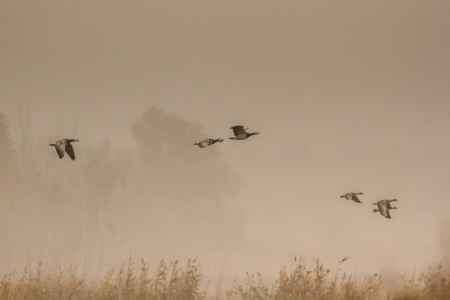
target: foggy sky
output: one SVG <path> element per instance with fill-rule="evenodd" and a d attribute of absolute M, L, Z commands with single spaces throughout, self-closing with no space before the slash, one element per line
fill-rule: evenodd
<path fill-rule="evenodd" d="M 450 3 L 446 1 L 337 1 L 333 2 L 301 1 L 258 1 L 106 1 L 40 2 L 0 1 L 0 110 L 10 121 L 12 138 L 17 142 L 12 129 L 17 116 L 17 104 L 30 105 L 32 130 L 37 147 L 45 147 L 56 139 L 74 137 L 81 141 L 74 147 L 94 151 L 103 140 L 109 141 L 114 151 L 125 151 L 133 157 L 143 149 L 136 137 L 134 124 L 153 108 L 176 119 L 173 124 L 198 124 L 197 135 L 185 141 L 179 127 L 168 128 L 163 140 L 182 139 L 183 143 L 167 143 L 178 157 L 192 159 L 193 155 L 211 155 L 226 165 L 238 185 L 229 188 L 231 192 L 217 191 L 227 224 L 238 224 L 229 214 L 236 211 L 239 228 L 215 233 L 229 238 L 233 230 L 243 235 L 225 247 L 218 242 L 189 249 L 189 254 L 183 253 L 182 245 L 147 253 L 139 250 L 147 247 L 137 237 L 127 240 L 130 244 L 120 253 L 126 261 L 130 246 L 135 255 L 158 261 L 165 252 L 173 259 L 194 256 L 212 269 L 226 258 L 229 273 L 248 271 L 275 274 L 282 265 L 288 264 L 290 255 L 318 256 L 331 266 L 345 256 L 350 256 L 349 269 L 402 271 L 407 264 L 423 265 L 437 262 L 448 256 L 448 230 L 450 162 L 449 118 L 450 112 Z M 385 198 L 399 199 L 390 221 L 372 212 L 372 203 Z M 245 141 L 230 141 L 231 127 L 239 124 L 262 133 Z M 226 139 L 223 143 L 204 149 L 194 148 L 193 143 L 209 137 Z M 364 192 L 361 205 L 340 199 L 340 195 L 349 191 Z M 197 161 L 189 166 L 214 178 L 223 178 Z M 183 167 L 173 163 L 171 169 L 159 172 L 169 179 Z M 53 149 L 41 149 L 40 155 L 49 155 L 48 162 L 57 159 Z M 188 177 L 182 185 L 211 188 Z M 164 233 L 179 238 L 176 226 L 169 227 Z M 174 199 L 167 187 L 161 199 Z M 219 206 L 204 207 L 206 216 Z M 146 228 L 138 228 L 136 236 L 145 236 Z M 145 188 L 136 199 L 145 202 Z M 139 209 L 135 200 L 127 209 Z M 206 217 L 199 225 L 210 227 Z M 74 164 L 82 164 L 82 153 Z M 68 167 L 72 162 L 56 161 Z"/>

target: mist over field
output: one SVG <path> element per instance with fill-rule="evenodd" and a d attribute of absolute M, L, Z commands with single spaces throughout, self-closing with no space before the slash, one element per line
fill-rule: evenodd
<path fill-rule="evenodd" d="M 59 263 L 88 266 L 88 271 L 105 273 L 109 268 L 121 265 L 128 256 L 159 258 L 174 258 L 183 253 L 182 258 L 201 256 L 207 259 L 214 253 L 242 245 L 245 237 L 245 221 L 242 210 L 226 198 L 236 195 L 240 180 L 215 148 L 204 154 L 193 147 L 191 141 L 202 134 L 202 126 L 165 113 L 156 109 L 146 111 L 131 127 L 130 133 L 135 137 L 138 147 L 137 151 L 114 150 L 111 141 L 104 139 L 89 144 L 73 143 L 77 159 L 73 162 L 67 157 L 59 161 L 55 149 L 39 142 L 42 138 L 35 140 L 31 134 L 24 133 L 26 145 L 15 166 L 10 166 L 10 177 L 16 177 L 14 182 L 5 187 L 9 196 L 2 201 L 3 253 L 8 253 L 8 257 L 2 256 L 3 267 L 22 266 L 41 260 L 48 265 Z M 5 145 L 5 165 L 15 152 L 9 153 L 10 145 Z M 51 141 L 57 138 L 53 135 L 46 138 Z"/>
<path fill-rule="evenodd" d="M 319 256 L 326 266 L 335 267 L 343 257 L 351 257 L 341 267 L 362 274 L 375 270 L 398 275 L 411 266 L 419 269 L 442 261 L 446 267 L 450 262 L 450 140 L 447 135 L 450 129 L 450 37 L 449 1 L 380 1 L 372 3 L 348 0 L 332 3 L 305 1 L 227 1 L 222 3 L 206 1 L 113 1 L 41 2 L 3 1 L 0 5 L 0 50 L 0 275 L 42 262 L 47 267 L 77 265 L 91 277 L 100 277 L 131 258 L 157 265 L 161 259 L 186 261 L 197 257 L 209 277 L 225 264 L 227 276 L 234 278 L 257 272 L 272 278 L 297 255 L 310 260 Z M 73 144 L 77 160 L 59 159 L 51 143 L 66 137 L 81 140 Z M 372 212 L 376 200 L 398 198 L 390 220 Z M 243 141 L 230 140 L 234 124 L 262 133 Z M 344 192 L 363 192 L 361 205 L 339 198 Z M 206 138 L 221 138 L 226 141 L 202 149 L 192 144 Z"/>

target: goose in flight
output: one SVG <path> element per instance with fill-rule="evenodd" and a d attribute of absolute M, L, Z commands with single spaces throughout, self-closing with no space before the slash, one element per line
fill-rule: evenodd
<path fill-rule="evenodd" d="M 75 160 L 75 155 L 73 147 L 71 144 L 71 142 L 77 142 L 80 140 L 76 139 L 63 139 L 56 142 L 48 145 L 53 146 L 55 146 L 56 151 L 60 159 L 62 159 L 66 151 L 72 160 Z"/>
<path fill-rule="evenodd" d="M 211 145 L 217 142 L 222 142 L 225 140 L 221 139 L 205 139 L 197 143 L 194 143 L 194 145 L 198 145 L 201 148 L 206 148 L 206 147 Z"/>
<path fill-rule="evenodd" d="M 344 194 L 346 195 L 341 195 L 340 198 L 345 198 L 347 200 L 352 200 L 357 203 L 363 203 L 358 199 L 357 195 L 361 195 L 363 194 L 362 192 L 356 193 L 351 192 L 349 193 Z"/>
<path fill-rule="evenodd" d="M 253 135 L 258 135 L 259 133 L 260 132 L 249 133 L 245 132 L 244 127 L 240 125 L 239 125 L 229 128 L 232 129 L 233 129 L 233 134 L 234 132 L 235 137 L 231 137 L 228 139 L 240 140 L 244 140 L 248 138 Z"/>
<path fill-rule="evenodd" d="M 397 199 L 394 199 L 390 200 L 381 200 L 375 203 L 373 203 L 373 205 L 377 205 L 378 209 L 374 209 L 373 212 L 378 212 L 385 217 L 390 219 L 391 217 L 389 213 L 389 210 L 392 209 L 397 209 L 397 207 L 393 207 L 390 205 L 390 201 L 391 202 L 397 201 Z"/>

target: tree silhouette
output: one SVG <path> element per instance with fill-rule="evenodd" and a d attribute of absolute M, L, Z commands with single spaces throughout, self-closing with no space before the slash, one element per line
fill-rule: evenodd
<path fill-rule="evenodd" d="M 0 112 L 0 171 L 0 178 L 1 186 L 5 188 L 10 189 L 14 186 L 14 182 L 16 169 L 16 163 L 17 155 L 14 149 L 14 145 L 8 132 L 9 126 L 4 115 Z M 5 194 L 3 190 L 1 194 Z"/>
<path fill-rule="evenodd" d="M 235 194 L 240 183 L 239 179 L 227 163 L 220 158 L 220 144 L 203 149 L 193 146 L 194 142 L 209 137 L 204 132 L 201 125 L 164 112 L 153 108 L 144 113 L 142 117 L 132 126 L 132 133 L 139 146 L 139 153 L 138 158 L 142 166 L 148 169 L 151 174 L 148 178 L 148 185 L 157 186 L 159 190 L 153 190 L 154 195 L 149 195 L 149 199 L 156 198 L 162 198 L 169 207 L 165 220 L 169 219 L 171 228 L 166 229 L 167 234 L 177 236 L 176 243 L 171 245 L 207 251 L 242 241 L 245 223 L 241 215 L 226 202 L 226 196 Z M 161 218 L 164 213 L 159 212 Z M 150 207 L 149 212 L 155 209 Z"/>
<path fill-rule="evenodd" d="M 14 146 L 8 131 L 9 125 L 4 115 L 0 112 L 0 216 L 2 231 L 0 232 L 1 236 L 0 241 L 6 242 L 5 241 L 7 235 L 8 221 L 11 210 L 11 206 L 13 198 L 14 186 L 16 175 L 17 159 L 17 155 L 14 149 Z"/>
<path fill-rule="evenodd" d="M 142 117 L 132 128 L 132 132 L 140 147 L 140 159 L 150 164 L 157 173 L 165 193 L 171 200 L 183 203 L 191 201 L 196 197 L 208 196 L 212 198 L 226 194 L 235 194 L 240 181 L 227 164 L 220 159 L 219 149 L 220 144 L 204 149 L 192 146 L 194 142 L 207 137 L 200 124 L 188 121 L 176 116 L 169 115 L 161 110 L 151 109 L 144 113 Z"/>

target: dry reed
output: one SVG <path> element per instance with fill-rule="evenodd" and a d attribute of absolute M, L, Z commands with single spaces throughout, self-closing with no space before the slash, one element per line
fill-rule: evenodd
<path fill-rule="evenodd" d="M 163 260 L 156 266 L 156 270 L 151 275 L 148 263 L 141 261 L 141 266 L 137 269 L 131 259 L 117 271 L 109 271 L 101 281 L 86 280 L 85 275 L 77 275 L 77 268 L 70 267 L 66 272 L 59 269 L 49 272 L 40 263 L 35 272 L 26 268 L 21 276 L 16 271 L 2 277 L 0 285 L 0 299 L 102 299 L 106 300 L 139 299 L 173 300 L 178 299 L 208 299 L 207 293 L 208 283 L 205 283 L 200 264 L 193 260 L 189 260 L 184 267 L 180 267 L 178 260 L 168 263 Z M 310 299 L 357 300 L 361 299 L 374 300 L 378 299 L 407 300 L 450 299 L 450 274 L 443 275 L 441 263 L 437 268 L 430 267 L 417 278 L 415 271 L 410 275 L 402 275 L 402 285 L 396 286 L 389 282 L 385 282 L 382 274 L 373 274 L 356 281 L 354 274 L 349 275 L 340 268 L 348 258 L 339 261 L 335 271 L 325 268 L 319 259 L 314 259 L 312 265 L 306 265 L 304 259 L 295 257 L 289 271 L 285 267 L 280 270 L 278 278 L 273 284 L 268 284 L 261 274 L 251 275 L 247 273 L 243 285 L 236 280 L 231 288 L 222 293 L 220 289 L 220 281 L 216 285 L 216 294 L 209 299 L 275 299 L 279 300 Z"/>

